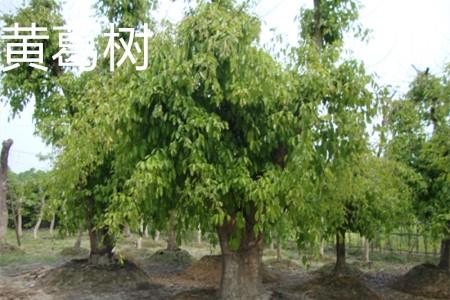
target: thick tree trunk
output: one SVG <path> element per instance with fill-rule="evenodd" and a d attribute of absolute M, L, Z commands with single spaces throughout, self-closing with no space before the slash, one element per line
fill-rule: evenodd
<path fill-rule="evenodd" d="M 95 201 L 91 196 L 85 200 L 87 200 L 87 207 L 86 222 L 88 229 L 90 245 L 90 250 L 89 263 L 97 265 L 106 265 L 114 262 L 113 253 L 113 249 L 115 245 L 115 241 L 112 236 L 108 232 L 108 228 L 105 227 L 100 229 L 96 228 L 93 222 L 94 219 Z"/>
<path fill-rule="evenodd" d="M 233 233 L 236 229 L 234 217 L 230 222 L 226 222 L 218 228 L 218 233 L 222 254 L 222 274 L 219 295 L 221 300 L 257 300 L 262 299 L 262 267 L 261 263 L 262 249 L 262 234 L 255 235 L 253 228 L 255 223 L 253 215 L 246 219 L 246 224 L 241 236 L 239 247 L 235 250 L 230 248 L 230 241 Z"/>
<path fill-rule="evenodd" d="M 174 251 L 178 249 L 177 243 L 177 239 L 176 222 L 177 222 L 175 213 L 172 213 L 169 221 L 167 237 L 167 246 L 166 250 L 170 251 Z"/>
<path fill-rule="evenodd" d="M 441 242 L 441 247 L 440 258 L 439 267 L 450 272 L 450 237 L 446 238 L 448 239 L 443 239 Z M 448 228 L 450 231 L 450 221 L 448 221 Z"/>
<path fill-rule="evenodd" d="M 130 228 L 128 224 L 126 224 L 124 225 L 124 229 L 123 231 L 124 237 L 128 237 L 127 238 L 131 236 L 131 233 Z"/>
<path fill-rule="evenodd" d="M 6 236 L 8 221 L 7 194 L 7 179 L 8 163 L 9 151 L 13 143 L 13 139 L 8 139 L 2 143 L 2 146 L 0 158 L 0 243 L 6 243 Z"/>
<path fill-rule="evenodd" d="M 339 230 L 336 234 L 336 259 L 335 272 L 337 273 L 341 273 L 345 270 L 346 264 L 346 257 L 345 236 L 345 230 Z"/>
<path fill-rule="evenodd" d="M 33 229 L 33 237 L 35 240 L 39 237 L 37 235 L 43 218 L 45 202 L 45 198 L 44 195 L 41 199 L 41 203 L 40 210 L 39 214 L 38 219 Z"/>
<path fill-rule="evenodd" d="M 52 214 L 52 218 L 50 223 L 49 232 L 51 236 L 53 236 L 55 224 L 55 220 L 56 218 L 55 214 Z"/>

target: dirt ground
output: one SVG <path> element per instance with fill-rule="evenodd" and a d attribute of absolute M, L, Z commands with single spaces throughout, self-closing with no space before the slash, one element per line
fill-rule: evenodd
<path fill-rule="evenodd" d="M 215 299 L 220 279 L 221 265 L 217 249 L 207 245 L 202 246 L 186 245 L 181 248 L 187 251 L 171 254 L 162 254 L 159 250 L 164 247 L 164 242 L 156 242 L 144 239 L 143 249 L 138 250 L 133 247 L 132 240 L 122 242 L 118 250 L 126 262 L 122 267 L 92 267 L 84 260 L 82 254 L 78 257 L 58 254 L 70 242 L 52 242 L 53 246 L 45 252 L 50 257 L 38 256 L 27 258 L 32 249 L 25 249 L 25 254 L 19 254 L 15 257 L 0 256 L 0 299 L 74 299 L 156 299 L 191 299 L 204 300 Z M 421 296 L 415 296 L 395 290 L 391 286 L 416 263 L 375 263 L 368 268 L 349 259 L 351 266 L 362 271 L 355 271 L 338 278 L 330 276 L 332 258 L 311 264 L 309 269 L 305 268 L 292 253 L 284 252 L 286 258 L 278 263 L 267 250 L 264 257 L 264 287 L 271 299 L 318 299 L 358 299 L 417 300 L 434 299 Z"/>

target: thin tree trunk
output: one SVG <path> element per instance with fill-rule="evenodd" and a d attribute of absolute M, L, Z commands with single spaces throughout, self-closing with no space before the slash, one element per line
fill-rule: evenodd
<path fill-rule="evenodd" d="M 53 212 L 52 217 L 50 224 L 49 231 L 51 236 L 53 236 L 54 231 L 55 221 L 56 217 L 54 213 Z"/>
<path fill-rule="evenodd" d="M 169 223 L 168 225 L 167 246 L 166 250 L 170 251 L 174 251 L 178 249 L 177 243 L 177 239 L 176 222 L 177 222 L 175 213 L 172 213 L 170 217 Z"/>
<path fill-rule="evenodd" d="M 159 241 L 160 235 L 160 231 L 158 230 L 156 230 L 154 241 L 155 239 L 155 241 Z"/>
<path fill-rule="evenodd" d="M 144 237 L 147 238 L 149 237 L 148 229 L 148 225 L 146 225 L 144 229 Z"/>
<path fill-rule="evenodd" d="M 198 228 L 197 233 L 197 245 L 200 245 L 198 246 L 202 245 L 202 232 L 200 228 Z"/>
<path fill-rule="evenodd" d="M 82 237 L 83 233 L 83 226 L 81 222 L 78 230 L 78 231 L 76 240 L 74 246 L 74 248 L 79 249 L 81 248 Z"/>
<path fill-rule="evenodd" d="M 11 200 L 11 211 L 13 215 L 13 219 L 15 230 L 16 238 L 19 249 L 21 247 L 21 243 L 18 226 L 17 213 L 17 208 L 16 208 L 13 200 Z"/>
<path fill-rule="evenodd" d="M 39 214 L 38 219 L 33 229 L 33 238 L 36 240 L 38 237 L 38 232 L 43 218 L 45 202 L 45 196 L 42 196 L 41 201 L 40 211 Z"/>
<path fill-rule="evenodd" d="M 222 254 L 222 274 L 219 295 L 221 300 L 254 300 L 261 299 L 262 287 L 262 267 L 261 263 L 262 249 L 262 234 L 255 235 L 254 228 L 255 221 L 254 214 L 246 217 L 245 229 L 242 231 L 239 247 L 235 250 L 230 248 L 230 241 L 234 232 L 236 229 L 234 216 L 230 222 L 225 221 L 223 225 L 218 228 L 218 233 Z"/>
<path fill-rule="evenodd" d="M 320 244 L 319 253 L 321 258 L 323 258 L 325 255 L 325 240 L 322 238 L 321 237 Z"/>
<path fill-rule="evenodd" d="M 19 237 L 22 237 L 23 232 L 22 227 L 22 202 L 21 198 L 17 198 L 17 203 L 16 207 L 17 213 L 17 229 Z"/>
<path fill-rule="evenodd" d="M 2 143 L 2 146 L 0 158 L 0 243 L 6 243 L 6 237 L 8 221 L 7 193 L 7 179 L 8 163 L 9 151 L 13 143 L 13 139 L 8 139 Z"/>
<path fill-rule="evenodd" d="M 370 261 L 370 241 L 366 238 L 364 238 L 364 261 L 365 263 L 369 263 Z"/>
<path fill-rule="evenodd" d="M 339 274 L 340 273 L 341 273 L 345 270 L 346 264 L 346 258 L 345 237 L 345 230 L 339 230 L 336 234 L 336 259 L 335 272 Z"/>
<path fill-rule="evenodd" d="M 280 262 L 282 258 L 281 249 L 282 251 L 281 246 L 281 242 L 279 236 L 277 236 L 277 238 L 276 245 L 277 243 L 276 252 L 276 258 L 277 262 Z"/>

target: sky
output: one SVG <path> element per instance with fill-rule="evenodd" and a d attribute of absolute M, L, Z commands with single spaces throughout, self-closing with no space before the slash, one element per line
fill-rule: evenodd
<path fill-rule="evenodd" d="M 444 65 L 450 63 L 450 0 L 362 0 L 359 20 L 364 27 L 371 30 L 369 42 L 362 42 L 350 37 L 346 40 L 346 48 L 357 58 L 363 61 L 369 73 L 374 74 L 380 84 L 390 84 L 399 96 L 405 92 L 416 73 L 414 67 L 422 71 L 429 67 L 433 74 L 442 74 Z M 41 139 L 34 134 L 34 126 L 32 118 L 33 104 L 32 101 L 18 118 L 11 119 L 10 108 L 0 103 L 0 142 L 10 137 L 14 140 L 10 155 L 10 168 L 15 172 L 21 172 L 31 168 L 46 169 L 52 167 L 48 161 L 40 161 L 36 155 L 49 153 L 52 149 L 43 143 Z M 268 43 L 275 34 L 280 34 L 285 42 L 295 46 L 298 38 L 299 26 L 295 19 L 302 7 L 312 7 L 313 0 L 261 0 L 256 2 L 254 12 L 262 18 L 263 23 L 261 37 L 262 42 Z M 76 34 L 82 37 L 93 37 L 101 32 L 100 26 L 92 8 L 95 0 L 65 0 L 63 14 L 68 25 L 76 29 Z M 186 4 L 186 0 L 160 0 L 160 6 L 154 14 L 158 19 L 167 18 L 175 23 L 183 17 L 183 9 Z M 0 13 L 11 12 L 22 4 L 23 0 L 0 0 Z"/>

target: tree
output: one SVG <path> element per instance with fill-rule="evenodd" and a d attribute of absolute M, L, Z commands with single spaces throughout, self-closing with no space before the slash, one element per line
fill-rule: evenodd
<path fill-rule="evenodd" d="M 8 160 L 9 154 L 10 149 L 13 143 L 13 139 L 7 139 L 9 140 L 3 141 L 2 146 L 0 158 L 0 218 L 0 244 L 6 244 L 6 237 L 8 222 L 7 192 L 8 189 L 7 184 Z"/>
<path fill-rule="evenodd" d="M 411 84 L 404 100 L 394 101 L 391 105 L 390 110 L 389 127 L 392 137 L 388 143 L 387 154 L 391 158 L 406 164 L 415 170 L 423 179 L 425 185 L 417 185 L 415 189 L 416 195 L 414 203 L 415 213 L 417 217 L 424 225 L 425 230 L 442 239 L 441 254 L 439 266 L 448 271 L 450 267 L 450 241 L 449 237 L 450 223 L 449 170 L 449 160 L 448 155 L 450 148 L 448 138 L 450 131 L 450 88 L 448 71 L 441 77 L 434 76 L 427 70 L 423 72 L 419 72 Z"/>

